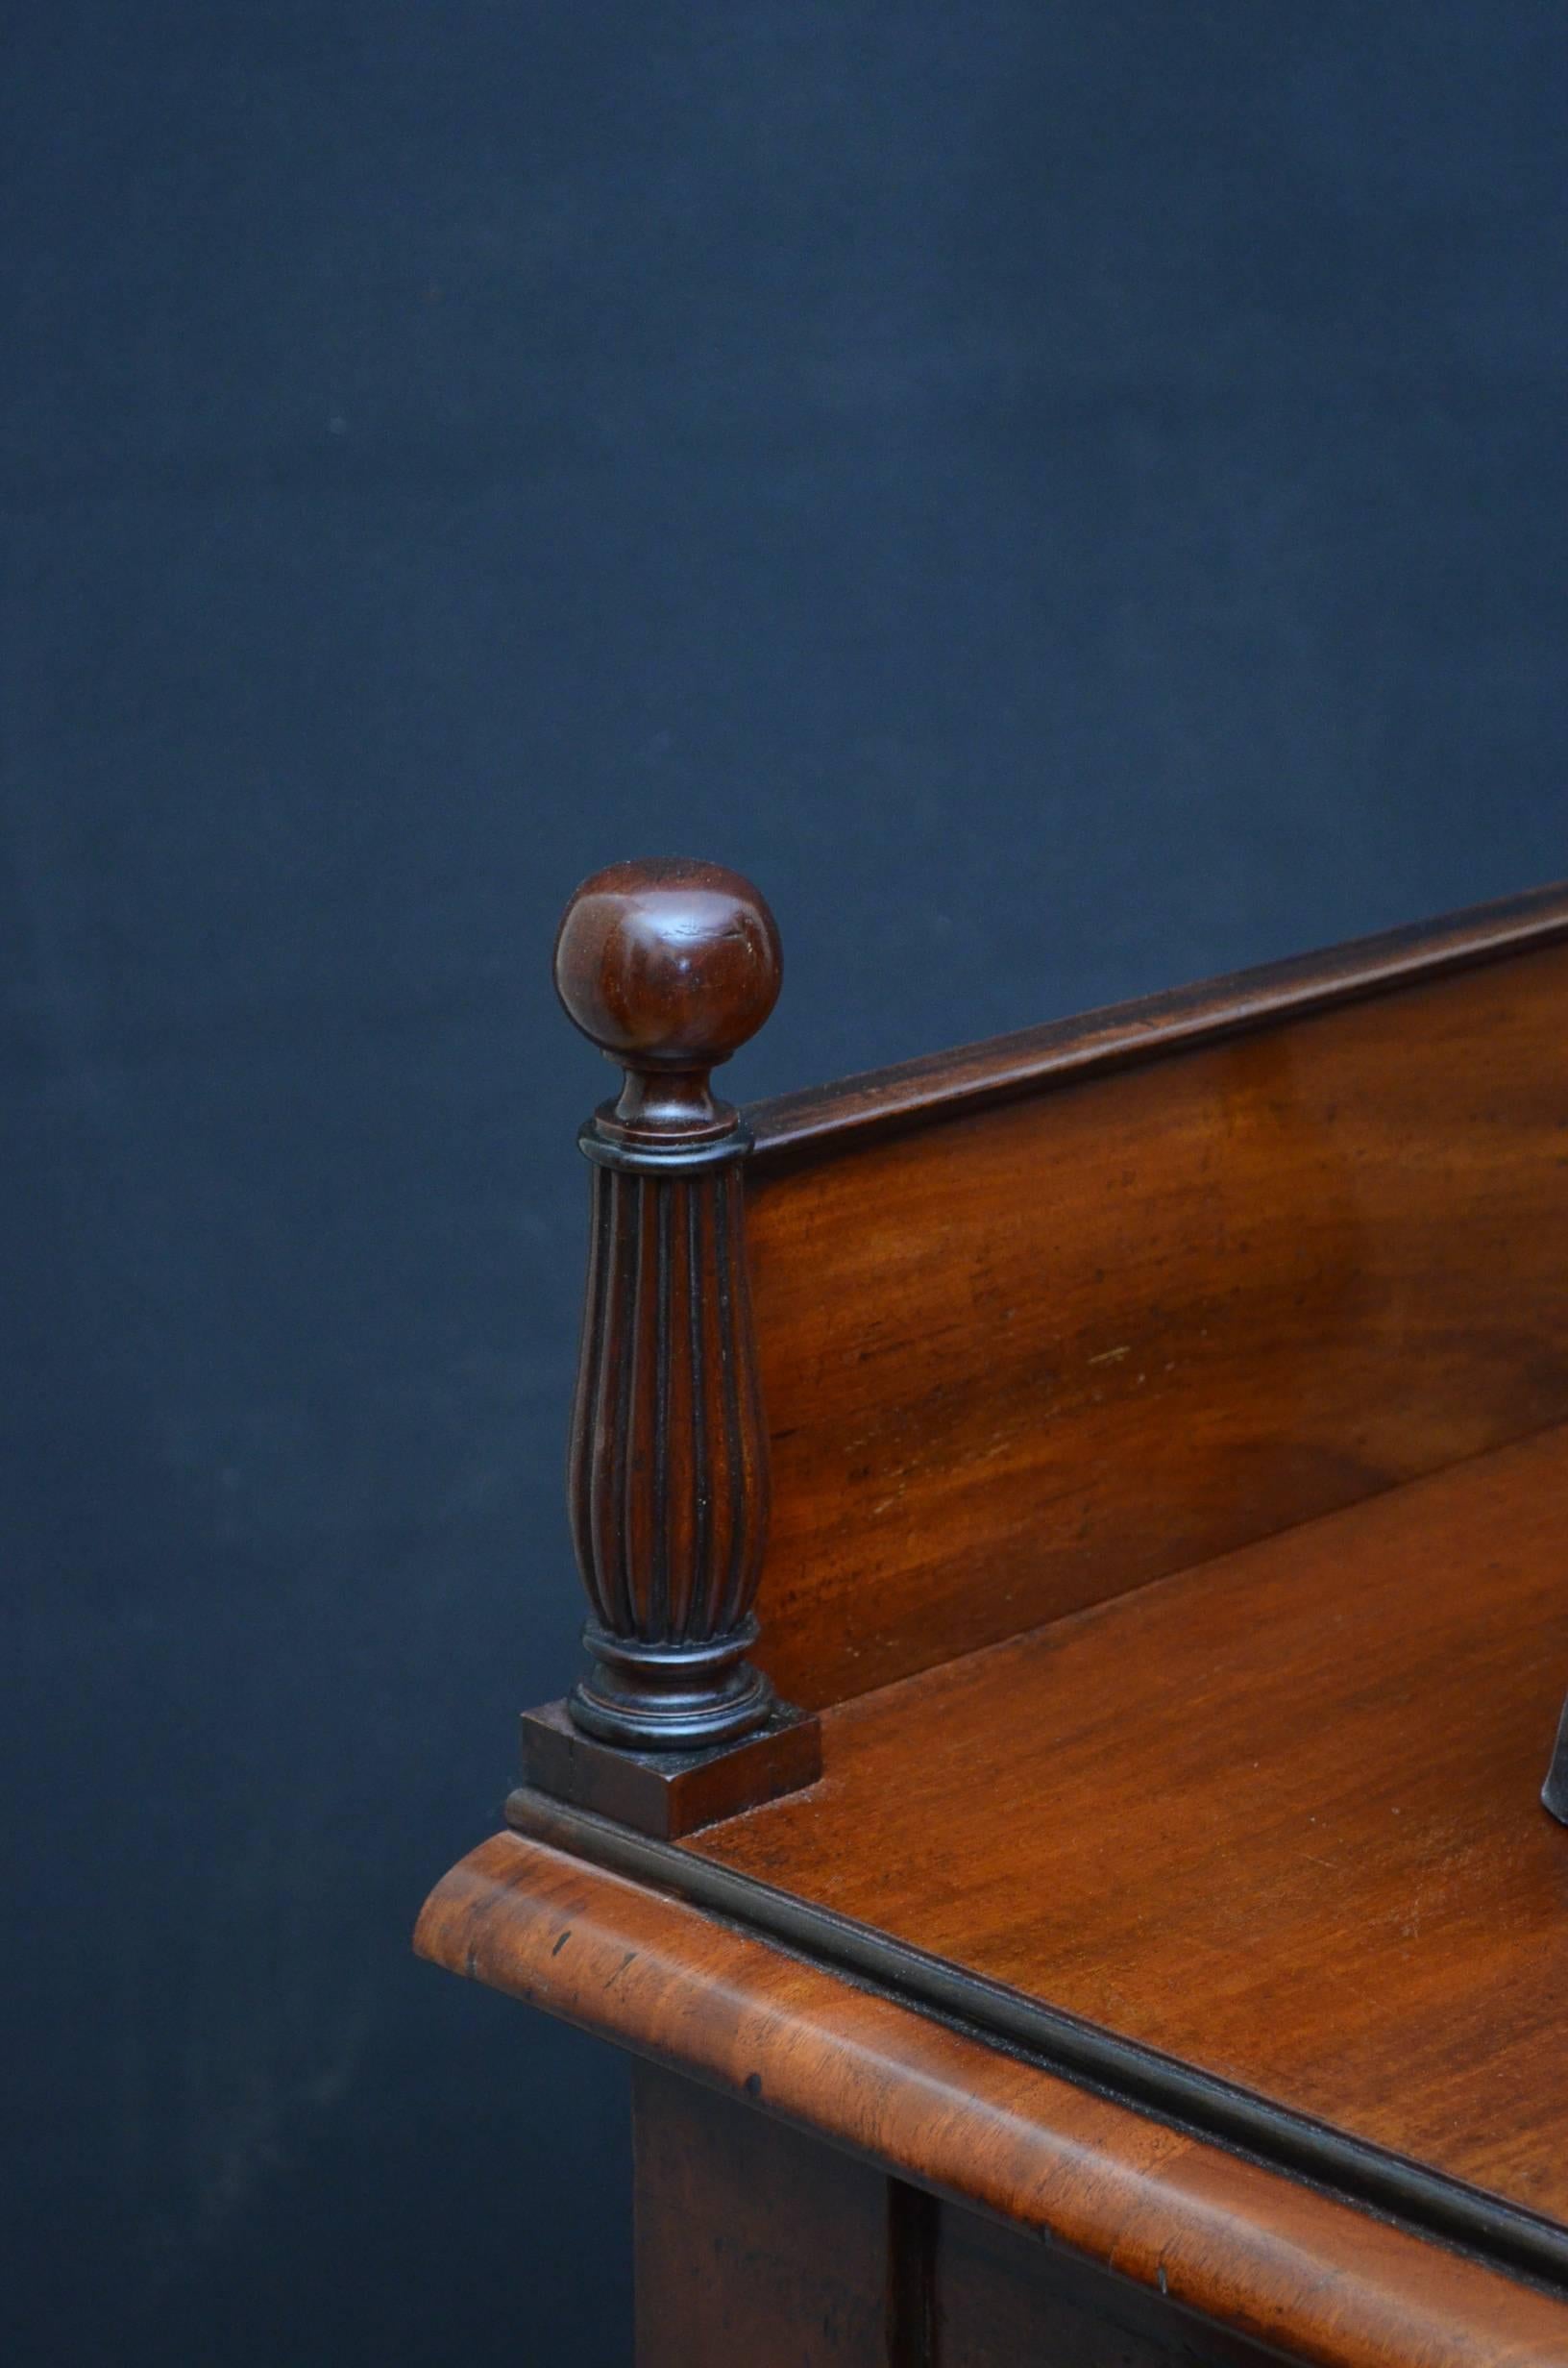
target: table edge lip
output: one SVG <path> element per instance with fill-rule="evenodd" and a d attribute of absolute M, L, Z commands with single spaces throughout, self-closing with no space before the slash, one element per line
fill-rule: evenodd
<path fill-rule="evenodd" d="M 912 2011 L 1037 2064 L 1038 2068 L 1360 2209 L 1568 2301 L 1568 2226 L 1109 2029 L 676 1843 L 655 1839 L 520 1787 L 505 1801 L 507 1831 L 608 1873 L 662 1892 Z"/>

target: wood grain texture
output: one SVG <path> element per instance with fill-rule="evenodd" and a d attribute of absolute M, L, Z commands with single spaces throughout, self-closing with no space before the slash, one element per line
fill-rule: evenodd
<path fill-rule="evenodd" d="M 1260 2368 L 1286 2356 L 1237 2339 L 1120 2279 L 1088 2267 L 1047 2244 L 944 2203 L 938 2208 L 931 2232 L 932 2343 L 918 2368 Z"/>
<path fill-rule="evenodd" d="M 823 1715 L 824 1781 L 809 1793 L 708 1830 L 691 1851 L 1364 2140 L 1553 2222 L 1568 2226 L 1568 1833 L 1544 1813 L 1537 1793 L 1568 1646 L 1568 1429 L 1556 1428 Z"/>
<path fill-rule="evenodd" d="M 1139 1064 L 1041 1072 L 1026 1098 L 943 1120 L 837 1157 L 749 1172 L 747 1200 L 762 1380 L 772 1449 L 774 1516 L 760 1601 L 767 1637 L 759 1658 L 791 1700 L 839 1702 L 1546 1425 L 1568 1414 L 1568 946 L 1554 941 L 1371 997 L 1265 1019 L 1263 997 L 1248 997 L 1249 1025 L 1175 1049 L 1151 1018 Z M 1139 1024 L 1121 1015 L 1124 1059 Z"/>
<path fill-rule="evenodd" d="M 1568 2305 L 1139 2115 L 651 1891 L 505 1833 L 454 1867 L 427 1902 L 415 1939 L 421 1954 L 662 2061 L 960 2203 L 1045 2235 L 1242 2337 L 1329 2368 L 1563 2368 L 1568 2358 Z"/>
<path fill-rule="evenodd" d="M 992 1108 L 1069 1080 L 1107 1074 L 1116 1069 L 1412 986 L 1568 937 L 1568 882 L 1560 882 L 1345 944 L 943 1051 L 749 1105 L 756 1166 L 771 1172 L 828 1158 L 958 1115 Z"/>
<path fill-rule="evenodd" d="M 691 2081 L 641 2061 L 635 2065 L 637 2368 L 1020 2368 L 1025 2361 L 1069 2361 L 1077 2368 L 1264 2368 L 1284 2356 L 1237 2339 L 1042 2239 L 1001 2228 Z"/>
<path fill-rule="evenodd" d="M 649 2063 L 634 2066 L 636 2368 L 897 2368 L 897 2329 L 890 2326 L 895 2225 L 886 2174 Z"/>

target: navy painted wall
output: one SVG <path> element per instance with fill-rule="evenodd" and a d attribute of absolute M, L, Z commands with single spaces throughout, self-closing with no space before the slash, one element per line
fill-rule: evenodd
<path fill-rule="evenodd" d="M 0 2307 L 9 2360 L 280 2368 L 626 2358 L 625 2083 L 610 2055 L 410 1961 L 405 1936 L 427 1883 L 495 1821 L 520 1705 L 561 1689 L 576 1615 L 558 1490 L 585 1193 L 571 1137 L 603 1079 L 552 1008 L 544 962 L 563 895 L 600 860 L 673 848 L 754 872 L 785 927 L 786 998 L 735 1084 L 772 1091 L 1492 895 L 1565 871 L 1565 30 L 1558 0 L 1319 0 L 1311 10 L 1161 0 L 733 0 L 666 7 L 404 0 L 51 0 L 12 23 L 3 84 L 3 844 L 6 1655 L 13 2104 L 4 2162 L 19 2236 Z"/>

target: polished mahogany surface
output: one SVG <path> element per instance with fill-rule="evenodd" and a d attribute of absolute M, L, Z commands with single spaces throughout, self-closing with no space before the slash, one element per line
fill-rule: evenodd
<path fill-rule="evenodd" d="M 1568 1116 L 1563 1059 L 1568 945 L 1554 945 L 1380 996 L 1081 1079 L 1043 1083 L 1028 1098 L 747 1184 L 754 1304 L 773 1474 L 773 1523 L 759 1598 L 762 1662 L 786 1698 L 814 1706 L 845 1699 L 1568 1416 Z"/>
<path fill-rule="evenodd" d="M 690 2080 L 642 2060 L 633 2065 L 638 2368 L 1023 2368 L 1023 2363 L 1068 2362 L 1076 2368 L 1268 2368 L 1283 2356 L 1178 2309 L 1035 2234 L 1000 2227 Z"/>
<path fill-rule="evenodd" d="M 1568 2361 L 1568 2297 L 1544 2291 L 1143 2114 L 661 1892 L 510 1832 L 495 1836 L 449 1872 L 425 1905 L 414 1942 L 424 1957 L 685 2072 L 749 2109 L 810 2132 L 939 2195 L 1105 2267 L 1164 2306 L 1215 2319 L 1235 2335 L 1326 2368 L 1558 2368 Z M 725 2199 L 725 2224 L 745 2242 L 745 2195 Z M 1218 2356 L 1190 2341 L 1183 2368 Z"/>
<path fill-rule="evenodd" d="M 1061 1021 L 1053 1021 L 751 1104 L 757 1169 L 770 1173 L 832 1157 L 923 1126 L 1166 1054 L 1417 985 L 1559 941 L 1568 935 L 1568 880 L 1470 908 Z"/>
<path fill-rule="evenodd" d="M 767 1454 L 751 1329 L 739 1169 L 750 1141 L 734 1109 L 713 1098 L 710 1073 L 766 1021 L 778 993 L 782 958 L 771 912 L 751 884 L 720 866 L 672 859 L 615 865 L 582 882 L 568 905 L 555 942 L 554 981 L 567 1016 L 623 1073 L 622 1090 L 578 1133 L 593 1171 L 589 1270 L 569 1455 L 568 1493 L 574 1547 L 592 1614 L 583 1635 L 591 1665 L 568 1699 L 567 1715 L 583 1741 L 571 1763 L 605 1769 L 604 1749 L 687 1753 L 760 1729 L 772 1707 L 768 1682 L 746 1659 L 767 1530 Z"/>
<path fill-rule="evenodd" d="M 779 973 L 765 904 L 734 876 L 680 864 L 619 867 L 578 892 L 560 940 L 562 999 L 628 1077 L 581 1138 L 599 1175 L 572 1489 L 595 1667 L 570 1703 L 532 1714 L 527 1777 L 498 1835 L 436 1887 L 416 1942 L 430 1959 L 602 2034 L 723 2098 L 640 2081 L 639 2336 L 650 2359 L 842 2357 L 983 2368 L 1035 2354 L 1106 2366 L 1280 2356 L 1348 2368 L 1568 2368 L 1568 1837 L 1538 1798 L 1568 1662 L 1567 897 L 1560 890 L 760 1108 L 744 1122 L 709 1094 L 705 1071 L 764 1016 Z M 763 1559 L 770 1455 L 777 1516 Z"/>
<path fill-rule="evenodd" d="M 1538 1791 L 1568 1659 L 1568 1429 L 1556 1428 L 824 1714 L 824 1779 L 816 1788 L 695 1836 L 686 1848 L 1421 2163 L 1559 2222 L 1568 2222 L 1568 1833 L 1542 1812 Z"/>

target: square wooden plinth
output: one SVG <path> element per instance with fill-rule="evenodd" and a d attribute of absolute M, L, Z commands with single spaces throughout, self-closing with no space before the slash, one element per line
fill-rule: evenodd
<path fill-rule="evenodd" d="M 817 1714 L 779 1703 L 766 1725 L 734 1742 L 692 1753 L 638 1753 L 608 1745 L 579 1732 L 571 1721 L 563 1700 L 525 1713 L 522 1719 L 524 1782 L 532 1788 L 660 1839 L 674 1839 L 816 1782 L 821 1773 L 821 1725 Z"/>

